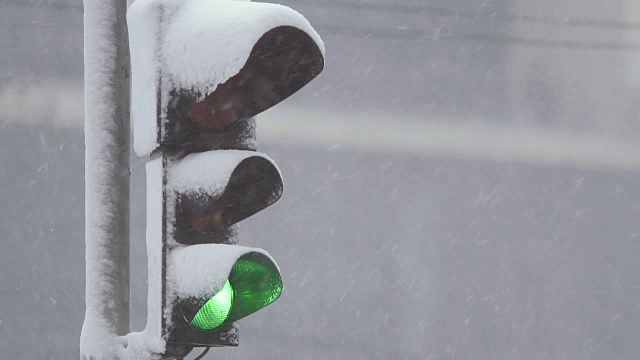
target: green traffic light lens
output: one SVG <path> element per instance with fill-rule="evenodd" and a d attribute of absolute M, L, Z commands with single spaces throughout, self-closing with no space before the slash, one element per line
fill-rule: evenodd
<path fill-rule="evenodd" d="M 261 309 L 276 301 L 282 292 L 283 286 L 281 277 L 276 264 L 269 257 L 257 252 L 249 252 L 238 258 L 232 267 L 228 278 L 222 288 L 207 300 L 203 299 L 186 300 L 181 306 L 182 313 L 189 326 L 204 332 L 214 331 L 229 323 L 239 320 Z M 192 318 L 188 314 L 195 314 Z"/>
<path fill-rule="evenodd" d="M 234 288 L 235 303 L 229 315 L 229 320 L 234 321 L 249 315 L 261 309 L 274 302 L 281 294 L 283 287 L 282 281 L 279 272 L 273 263 L 261 254 L 253 253 L 241 258 L 236 262 L 230 275 L 230 280 Z"/>
<path fill-rule="evenodd" d="M 228 317 L 233 305 L 234 297 L 234 291 L 228 279 L 223 287 L 223 288 L 205 303 L 196 314 L 191 322 L 191 325 L 201 330 L 206 331 L 214 330 L 223 324 Z"/>

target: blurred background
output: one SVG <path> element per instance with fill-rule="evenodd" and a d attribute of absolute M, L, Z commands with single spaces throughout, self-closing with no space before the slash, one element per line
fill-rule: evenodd
<path fill-rule="evenodd" d="M 281 201 L 241 224 L 241 243 L 267 249 L 280 264 L 286 289 L 278 302 L 240 322 L 240 348 L 211 350 L 206 359 L 637 359 L 640 352 L 640 171 L 640 2 L 627 0 L 281 0 L 307 17 L 323 38 L 327 51 L 325 71 L 303 90 L 258 118 L 258 146 L 279 164 L 286 186 Z M 0 350 L 9 359 L 77 359 L 84 312 L 83 8 L 81 0 L 0 0 L 0 244 Z M 132 330 L 142 330 L 146 317 L 145 188 L 144 159 L 132 156 L 132 280 Z"/>

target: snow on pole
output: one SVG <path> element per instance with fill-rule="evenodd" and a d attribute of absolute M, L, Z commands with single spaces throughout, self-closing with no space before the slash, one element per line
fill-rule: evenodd
<path fill-rule="evenodd" d="M 86 309 L 80 340 L 81 359 L 117 359 L 116 348 L 116 336 L 126 335 L 129 331 L 129 151 L 130 142 L 129 97 L 129 51 L 125 17 L 128 0 L 84 0 L 85 131 L 85 183 Z"/>

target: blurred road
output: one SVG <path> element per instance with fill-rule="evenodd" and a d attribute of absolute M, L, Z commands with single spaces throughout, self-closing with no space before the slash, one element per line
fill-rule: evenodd
<path fill-rule="evenodd" d="M 241 224 L 242 244 L 267 248 L 278 261 L 284 274 L 285 291 L 279 302 L 241 322 L 241 347 L 211 351 L 212 356 L 234 359 L 382 359 L 393 358 L 416 359 L 634 359 L 637 354 L 638 295 L 637 282 L 640 203 L 635 195 L 640 184 L 637 172 L 585 170 L 504 162 L 472 161 L 303 147 L 264 143 L 260 149 L 276 159 L 285 177 L 285 194 L 279 203 Z M 2 305 L 0 309 L 0 346 L 8 359 L 59 359 L 76 357 L 84 307 L 83 176 L 82 130 L 5 125 L 0 133 L 3 215 L 0 221 L 4 249 L 0 254 Z M 132 280 L 134 329 L 142 329 L 145 320 L 144 175 L 142 161 L 133 160 L 132 211 Z"/>

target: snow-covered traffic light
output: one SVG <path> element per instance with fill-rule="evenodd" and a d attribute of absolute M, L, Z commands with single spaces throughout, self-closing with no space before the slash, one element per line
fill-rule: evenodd
<path fill-rule="evenodd" d="M 303 87 L 322 71 L 324 64 L 324 46 L 318 35 L 302 15 L 282 5 L 226 0 L 135 0 L 128 13 L 132 69 L 132 106 L 134 129 L 134 149 L 139 156 L 152 156 L 147 165 L 147 238 L 149 283 L 147 332 L 155 342 L 151 346 L 167 357 L 182 357 L 194 347 L 225 346 L 238 345 L 237 321 L 274 302 L 282 291 L 282 278 L 275 262 L 267 252 L 261 249 L 238 246 L 237 223 L 275 203 L 281 197 L 283 186 L 281 174 L 276 165 L 267 155 L 256 152 L 255 116 L 285 99 Z"/>
<path fill-rule="evenodd" d="M 282 289 L 282 280 L 275 261 L 263 250 L 234 245 L 237 241 L 237 223 L 276 202 L 281 196 L 283 187 L 281 175 L 274 162 L 265 155 L 254 151 L 238 150 L 214 150 L 205 152 L 193 153 L 177 158 L 164 154 L 164 164 L 160 169 L 165 179 L 162 188 L 163 243 L 165 247 L 163 289 L 165 323 L 163 333 L 166 337 L 168 347 L 237 345 L 237 330 L 233 322 L 242 318 L 268 305 L 277 299 Z"/>

